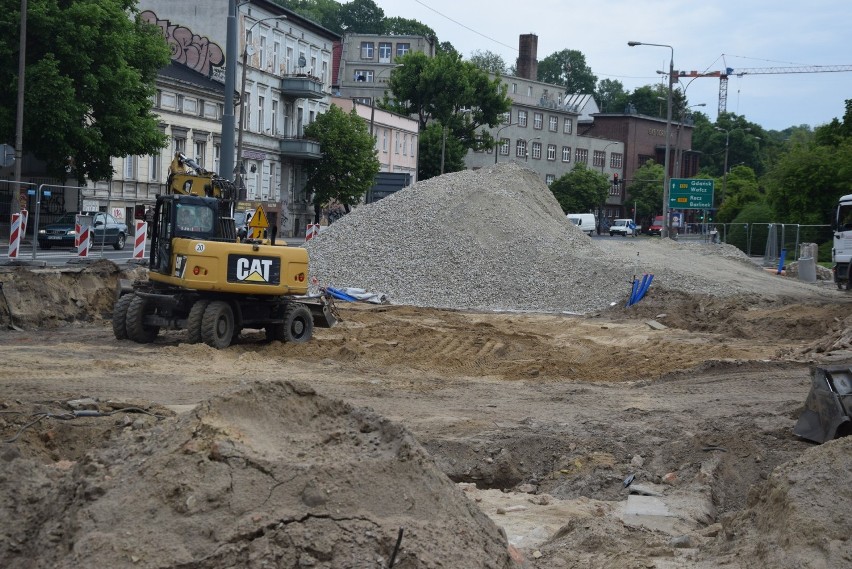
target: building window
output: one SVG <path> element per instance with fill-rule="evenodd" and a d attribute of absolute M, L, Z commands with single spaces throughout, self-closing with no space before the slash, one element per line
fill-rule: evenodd
<path fill-rule="evenodd" d="M 271 117 L 272 121 L 271 128 L 271 133 L 274 137 L 278 135 L 278 101 L 273 99 L 271 109 Z"/>
<path fill-rule="evenodd" d="M 518 87 L 517 83 L 512 83 L 511 88 L 512 95 L 513 94 L 517 94 L 517 87 Z"/>
<path fill-rule="evenodd" d="M 593 166 L 598 167 L 604 167 L 605 163 L 605 151 L 593 150 Z"/>
<path fill-rule="evenodd" d="M 280 69 L 280 60 L 279 62 L 281 46 L 279 41 L 273 41 L 273 67 L 272 72 L 275 74 L 279 74 L 281 70 Z"/>
<path fill-rule="evenodd" d="M 204 168 L 206 164 L 206 141 L 197 140 L 194 142 L 195 152 L 195 159 L 199 166 Z"/>
<path fill-rule="evenodd" d="M 262 35 L 260 38 L 260 69 L 265 71 L 267 68 L 266 38 Z"/>
<path fill-rule="evenodd" d="M 567 146 L 563 146 L 562 149 L 562 162 L 566 163 L 570 163 L 571 159 L 571 147 Z"/>
<path fill-rule="evenodd" d="M 407 54 L 411 51 L 410 43 L 397 43 L 396 48 L 396 56 L 399 57 L 405 56 Z"/>
<path fill-rule="evenodd" d="M 534 129 L 541 130 L 543 127 L 543 114 L 541 113 L 535 112 L 534 115 L 534 126 L 533 124 Z"/>
<path fill-rule="evenodd" d="M 218 173 L 220 169 L 221 149 L 221 144 L 214 143 L 214 171 Z"/>
<path fill-rule="evenodd" d="M 173 139 L 174 145 L 174 150 L 173 154 L 180 152 L 181 153 L 185 153 L 186 149 L 186 138 L 182 137 L 176 137 Z"/>
<path fill-rule="evenodd" d="M 539 142 L 532 142 L 532 159 L 541 159 L 542 155 L 542 144 Z"/>
<path fill-rule="evenodd" d="M 545 178 L 545 182 L 549 187 L 555 180 L 555 175 L 551 174 L 547 174 Z"/>
<path fill-rule="evenodd" d="M 150 155 L 149 172 L 149 176 L 150 180 L 155 181 L 159 180 L 159 174 L 161 158 L 159 154 Z"/>
<path fill-rule="evenodd" d="M 584 163 L 584 164 L 588 163 L 588 149 L 577 148 L 575 154 L 575 163 Z"/>
<path fill-rule="evenodd" d="M 547 148 L 547 160 L 551 161 L 555 161 L 556 159 L 556 150 L 557 148 L 555 144 L 549 144 Z"/>
<path fill-rule="evenodd" d="M 612 168 L 619 169 L 623 167 L 623 154 L 619 153 L 610 153 L 610 167 Z"/>
<path fill-rule="evenodd" d="M 374 42 L 361 42 L 361 59 L 368 60 L 373 60 L 374 56 Z"/>
<path fill-rule="evenodd" d="M 519 139 L 516 143 L 516 157 L 525 158 L 527 154 L 527 141 L 524 139 Z"/>
<path fill-rule="evenodd" d="M 509 112 L 503 113 L 502 117 L 501 122 L 506 125 L 511 125 L 511 111 L 507 111 Z"/>
<path fill-rule="evenodd" d="M 527 111 L 522 110 L 518 110 L 518 126 L 522 127 L 526 127 L 527 125 Z"/>
<path fill-rule="evenodd" d="M 563 133 L 566 134 L 572 134 L 573 130 L 573 123 L 572 119 L 568 118 L 564 118 Z"/>
<path fill-rule="evenodd" d="M 384 153 L 387 153 L 388 149 L 388 141 L 387 139 L 388 133 L 387 129 L 383 129 L 383 138 L 382 149 Z"/>
<path fill-rule="evenodd" d="M 265 96 L 259 96 L 258 101 L 258 132 L 263 134 L 265 126 Z"/>
<path fill-rule="evenodd" d="M 124 159 L 124 179 L 131 179 L 135 178 L 136 163 L 135 156 L 126 156 Z"/>
<path fill-rule="evenodd" d="M 528 86 L 527 89 L 527 95 L 528 97 L 532 97 L 533 95 L 533 90 L 532 86 Z"/>
<path fill-rule="evenodd" d="M 506 138 L 502 138 L 500 141 L 499 150 L 499 154 L 504 156 L 508 156 L 510 152 L 510 139 Z"/>
<path fill-rule="evenodd" d="M 378 44 L 379 60 L 380 63 L 390 63 L 391 59 L 392 51 L 392 44 L 388 42 L 381 42 Z"/>
<path fill-rule="evenodd" d="M 285 65 L 285 70 L 287 74 L 292 73 L 293 69 L 291 65 L 294 55 L 293 48 L 288 46 L 286 50 Z"/>
<path fill-rule="evenodd" d="M 558 117 L 554 116 L 549 116 L 549 131 L 553 132 L 557 132 L 558 130 Z"/>
<path fill-rule="evenodd" d="M 374 80 L 374 72 L 371 70 L 355 70 L 354 77 L 355 82 L 367 82 L 372 83 Z"/>

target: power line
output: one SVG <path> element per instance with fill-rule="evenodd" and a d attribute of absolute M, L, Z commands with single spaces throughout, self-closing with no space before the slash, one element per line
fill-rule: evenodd
<path fill-rule="evenodd" d="M 429 10 L 467 30 L 502 46 L 517 52 L 518 48 L 503 43 L 495 39 L 481 33 L 436 10 L 419 0 L 415 0 L 415 2 L 421 5 Z"/>

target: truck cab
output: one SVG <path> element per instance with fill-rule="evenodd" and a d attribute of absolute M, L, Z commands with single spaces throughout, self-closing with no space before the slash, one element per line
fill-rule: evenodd
<path fill-rule="evenodd" d="M 832 224 L 834 229 L 832 253 L 833 273 L 835 282 L 839 289 L 852 289 L 852 276 L 849 269 L 852 268 L 852 194 L 842 196 L 838 201 L 834 220 Z"/>

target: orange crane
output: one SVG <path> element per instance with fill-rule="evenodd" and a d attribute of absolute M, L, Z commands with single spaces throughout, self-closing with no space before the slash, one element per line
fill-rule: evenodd
<path fill-rule="evenodd" d="M 679 71 L 674 72 L 677 78 L 686 77 L 718 77 L 720 81 L 718 108 L 718 114 L 726 113 L 728 77 L 733 75 L 739 77 L 745 75 L 768 74 L 811 73 L 842 72 L 852 71 L 852 65 L 812 65 L 810 66 L 784 67 L 754 68 L 735 68 L 726 67 L 725 72 L 717 71 L 713 72 Z"/>

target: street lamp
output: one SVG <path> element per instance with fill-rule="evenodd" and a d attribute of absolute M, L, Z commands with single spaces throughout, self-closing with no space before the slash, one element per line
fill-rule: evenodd
<path fill-rule="evenodd" d="M 512 126 L 515 126 L 519 123 L 510 123 L 499 128 L 496 134 L 495 139 L 496 142 L 495 147 L 495 164 L 497 164 L 499 154 L 498 149 L 500 138 L 499 139 L 500 134 L 504 129 Z"/>
<path fill-rule="evenodd" d="M 525 140 L 525 162 L 528 162 L 528 159 L 530 151 L 530 142 L 536 140 L 541 139 L 541 136 L 535 136 L 537 137 L 527 139 L 523 139 Z"/>
<path fill-rule="evenodd" d="M 742 130 L 746 132 L 752 131 L 750 127 L 738 127 L 731 129 L 726 129 L 719 127 L 713 127 L 719 131 L 725 132 L 726 136 L 725 147 L 724 166 L 723 175 L 723 200 L 726 195 L 728 168 L 729 135 L 731 131 Z"/>
<path fill-rule="evenodd" d="M 681 170 L 681 161 L 682 151 L 680 147 L 680 135 L 683 122 L 686 117 L 691 117 L 691 114 L 683 112 L 679 118 L 678 122 L 676 139 L 675 150 L 675 162 L 674 173 L 677 178 L 682 177 L 683 174 Z M 683 108 L 683 111 L 696 107 L 705 107 L 707 103 L 698 103 L 700 104 L 690 105 Z"/>
<path fill-rule="evenodd" d="M 375 96 L 370 96 L 371 106 L 370 131 L 370 135 L 373 136 L 374 130 L 374 123 L 375 101 Z M 387 71 L 392 70 L 398 67 L 401 67 L 405 64 L 395 64 L 390 67 L 384 69 L 378 72 L 374 78 L 374 82 L 378 83 L 378 79 L 381 75 L 383 73 Z"/>
<path fill-rule="evenodd" d="M 669 167 L 670 159 L 669 155 L 670 149 L 670 135 L 672 115 L 672 95 L 674 78 L 673 59 L 673 47 L 666 44 L 662 44 L 646 43 L 634 41 L 629 41 L 627 45 L 631 47 L 638 46 L 646 46 L 665 47 L 671 49 L 671 54 L 668 81 L 667 106 L 666 133 L 666 138 L 664 164 L 663 211 L 664 224 L 661 233 L 662 238 L 668 237 L 670 232 L 670 223 L 668 210 L 669 200 L 669 194 L 670 174 Z"/>
<path fill-rule="evenodd" d="M 237 187 L 241 198 L 243 189 L 243 175 L 245 171 L 242 154 L 244 124 L 246 120 L 245 111 L 245 103 L 244 99 L 245 95 L 247 63 L 247 57 L 249 48 L 249 44 L 246 38 L 245 46 L 242 55 L 242 74 L 240 96 L 240 100 L 241 110 L 238 131 L 237 154 L 237 164 L 236 168 L 238 172 L 237 178 L 238 182 Z M 279 15 L 260 19 L 253 23 L 246 31 L 246 36 L 253 30 L 254 27 L 262 22 L 272 20 L 289 19 L 284 15 Z"/>
<path fill-rule="evenodd" d="M 604 171 L 606 164 L 606 149 L 610 146 L 614 145 L 619 144 L 619 141 L 613 141 L 604 146 L 603 151 L 603 160 L 601 166 L 601 172 L 603 176 Z M 598 211 L 597 230 L 598 235 L 602 234 L 601 233 L 602 218 L 603 208 L 604 204 L 602 203 L 599 207 Z M 606 200 L 606 198 L 603 199 Z"/>

